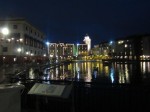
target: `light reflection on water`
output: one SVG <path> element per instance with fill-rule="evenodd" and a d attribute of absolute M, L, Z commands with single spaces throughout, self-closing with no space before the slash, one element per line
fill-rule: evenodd
<path fill-rule="evenodd" d="M 149 78 L 150 72 L 150 62 L 141 62 L 139 68 L 142 70 L 136 71 L 135 70 L 137 66 L 138 65 L 133 64 L 121 63 L 117 63 L 115 62 L 107 66 L 105 66 L 101 63 L 103 62 L 75 62 L 77 63 L 72 63 L 60 66 L 56 68 L 48 70 L 46 75 L 44 75 L 43 79 L 60 80 L 70 80 L 74 79 L 78 81 L 81 81 L 90 82 L 95 80 L 102 81 L 101 79 L 104 79 L 110 83 L 123 84 L 127 84 L 132 82 L 136 76 L 135 74 L 139 72 L 143 79 L 144 78 Z M 29 74 L 29 78 L 31 79 L 35 78 L 34 74 L 32 69 L 30 69 Z M 98 71 L 93 71 L 95 70 L 94 67 L 98 68 L 96 70 Z M 134 77 L 134 78 L 131 77 L 135 76 Z"/>

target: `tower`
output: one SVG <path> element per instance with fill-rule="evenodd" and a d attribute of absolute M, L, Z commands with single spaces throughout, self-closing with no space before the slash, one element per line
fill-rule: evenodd
<path fill-rule="evenodd" d="M 86 36 L 85 36 L 83 41 L 84 41 L 86 45 L 87 43 L 88 49 L 88 53 L 91 49 L 91 41 L 90 37 L 86 34 Z"/>

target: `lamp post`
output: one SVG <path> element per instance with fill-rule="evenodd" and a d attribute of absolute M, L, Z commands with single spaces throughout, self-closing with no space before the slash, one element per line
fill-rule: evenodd
<path fill-rule="evenodd" d="M 5 35 L 6 37 L 9 33 L 9 32 L 8 28 L 5 27 L 0 29 L 2 30 L 0 31 L 3 37 L 1 37 L 5 40 Z M 3 57 L 3 53 L 5 50 L 4 51 L 5 44 L 4 46 L 5 41 L 3 44 L 2 46 L 1 44 L 2 50 L 2 64 L 4 64 L 4 61 L 5 57 Z"/>

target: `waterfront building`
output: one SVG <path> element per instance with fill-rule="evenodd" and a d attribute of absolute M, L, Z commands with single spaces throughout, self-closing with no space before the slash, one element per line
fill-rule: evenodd
<path fill-rule="evenodd" d="M 100 49 L 99 45 L 93 45 L 95 46 L 91 49 L 92 51 L 92 55 L 100 55 Z"/>
<path fill-rule="evenodd" d="M 49 46 L 49 50 L 50 58 L 55 60 L 56 59 L 64 60 L 65 59 L 72 59 L 75 53 L 74 52 L 74 44 L 68 43 L 50 43 Z"/>
<path fill-rule="evenodd" d="M 74 45 L 75 44 L 68 43 L 66 45 L 65 43 L 64 50 L 64 54 L 63 52 L 64 59 L 68 59 L 68 60 L 72 59 L 75 54 L 74 50 L 75 52 L 74 48 L 75 50 Z"/>
<path fill-rule="evenodd" d="M 101 42 L 99 45 L 100 51 L 99 52 L 100 54 L 98 55 L 108 56 L 110 52 L 109 46 L 109 42 Z"/>
<path fill-rule="evenodd" d="M 147 35 L 136 35 L 130 36 L 123 38 L 116 39 L 115 41 L 107 42 L 102 42 L 99 44 L 99 48 L 100 50 L 99 55 L 107 56 L 107 55 L 113 59 L 128 59 L 132 60 L 139 59 L 150 59 L 150 35 L 146 34 Z"/>
<path fill-rule="evenodd" d="M 0 62 L 8 62 L 13 63 L 11 62 L 29 61 L 34 61 L 46 59 L 47 50 L 44 42 L 45 37 L 44 33 L 39 30 L 31 24 L 24 19 L 22 18 L 9 18 L 5 19 L 0 19 L 0 27 L 1 31 L 5 26 L 5 28 L 7 27 L 9 31 L 9 34 L 6 36 L 1 33 L 0 36 L 0 43 L 1 47 L 0 54 Z"/>
<path fill-rule="evenodd" d="M 62 60 L 68 60 L 72 59 L 76 57 L 76 58 L 79 57 L 83 57 L 88 55 L 88 51 L 87 44 L 75 44 L 77 45 L 70 43 L 50 43 L 49 46 L 49 51 L 50 59 L 52 59 L 57 60 L 55 59 Z"/>
<path fill-rule="evenodd" d="M 49 52 L 50 58 L 54 58 L 55 57 L 56 59 L 56 43 L 49 43 L 49 47 L 48 45 L 49 49 Z"/>
<path fill-rule="evenodd" d="M 86 44 L 77 44 L 76 48 L 77 46 L 77 52 L 76 50 L 77 54 L 76 52 L 77 55 L 76 56 L 80 59 L 86 58 L 86 55 L 87 57 L 89 52 L 88 51 L 88 45 Z"/>

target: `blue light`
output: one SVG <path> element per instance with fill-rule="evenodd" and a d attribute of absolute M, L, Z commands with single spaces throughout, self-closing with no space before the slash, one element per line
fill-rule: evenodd
<path fill-rule="evenodd" d="M 49 45 L 50 43 L 51 42 L 46 42 L 46 45 Z"/>
<path fill-rule="evenodd" d="M 113 43 L 113 41 L 110 41 L 109 44 L 112 45 Z"/>
<path fill-rule="evenodd" d="M 111 69 L 110 76 L 112 83 L 114 83 L 114 71 L 115 70 Z"/>

